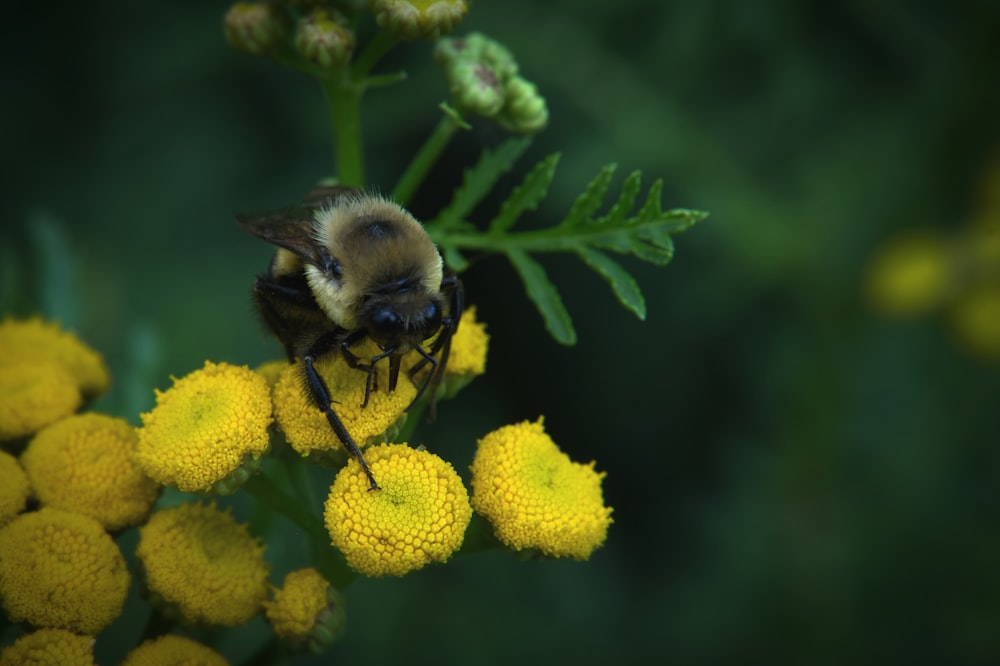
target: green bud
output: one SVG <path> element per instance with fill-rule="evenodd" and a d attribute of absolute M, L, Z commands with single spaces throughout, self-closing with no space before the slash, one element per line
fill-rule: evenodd
<path fill-rule="evenodd" d="M 494 119 L 504 128 L 516 133 L 531 133 L 539 131 L 548 124 L 548 106 L 534 84 L 518 76 L 518 65 L 510 51 L 501 44 L 479 33 L 474 33 L 464 38 L 440 40 L 435 49 L 435 59 L 443 66 L 456 107 L 463 112 L 470 112 Z"/>
<path fill-rule="evenodd" d="M 324 652 L 343 634 L 346 622 L 345 602 L 342 594 L 331 585 L 327 590 L 327 604 L 320 612 L 316 619 L 307 641 L 306 649 L 313 654 L 320 654 Z"/>
<path fill-rule="evenodd" d="M 537 87 L 532 83 L 520 77 L 516 77 L 509 81 L 506 90 L 506 102 L 502 111 L 496 118 L 500 125 L 511 131 L 524 134 L 538 132 L 546 126 L 548 121 L 548 111 L 546 101 L 537 91 Z"/>
<path fill-rule="evenodd" d="M 284 47 L 288 33 L 288 23 L 287 16 L 283 10 L 274 4 L 266 2 L 257 3 L 242 2 L 232 5 L 225 15 L 223 23 L 225 37 L 234 48 L 253 55 L 271 55 Z"/>
<path fill-rule="evenodd" d="M 418 38 L 437 39 L 442 35 L 452 31 L 464 18 L 468 11 L 468 6 L 465 0 L 369 0 L 370 9 L 375 13 L 378 25 L 383 29 L 403 39 L 414 39 Z"/>
<path fill-rule="evenodd" d="M 355 45 L 355 39 L 352 31 L 337 21 L 334 15 L 321 8 L 317 8 L 308 16 L 300 20 L 294 38 L 295 48 L 307 60 L 325 69 L 332 69 L 346 64 L 350 61 Z"/>

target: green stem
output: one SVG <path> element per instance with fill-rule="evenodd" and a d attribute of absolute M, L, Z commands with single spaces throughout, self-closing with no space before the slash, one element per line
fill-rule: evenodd
<path fill-rule="evenodd" d="M 392 198 L 401 205 L 406 206 L 414 193 L 426 176 L 460 126 L 452 116 L 445 114 L 411 161 L 392 193 Z"/>
<path fill-rule="evenodd" d="M 330 108 L 334 142 L 334 156 L 338 179 L 341 184 L 356 187 L 364 187 L 364 165 L 363 161 L 360 105 L 364 87 L 355 84 L 340 72 L 323 80 L 324 91 Z"/>
<path fill-rule="evenodd" d="M 388 32 L 379 30 L 373 38 L 357 56 L 351 68 L 351 78 L 355 81 L 360 81 L 366 78 L 370 72 L 382 57 L 398 43 L 398 38 Z"/>
<path fill-rule="evenodd" d="M 301 503 L 287 494 L 270 479 L 262 474 L 252 476 L 242 487 L 260 502 L 272 508 L 306 531 L 312 539 L 322 543 L 329 543 L 329 536 L 321 520 L 303 507 Z"/>

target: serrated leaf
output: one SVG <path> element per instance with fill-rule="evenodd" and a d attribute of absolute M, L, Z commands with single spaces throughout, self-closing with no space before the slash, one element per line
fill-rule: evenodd
<path fill-rule="evenodd" d="M 465 171 L 462 184 L 456 189 L 449 205 L 443 209 L 432 224 L 443 226 L 451 226 L 467 217 L 483 198 L 489 194 L 498 180 L 509 170 L 530 145 L 531 139 L 527 137 L 509 139 L 493 151 L 485 150 L 475 165 Z"/>
<path fill-rule="evenodd" d="M 543 318 L 546 328 L 556 341 L 564 345 L 570 346 L 575 344 L 577 339 L 571 318 L 555 286 L 548 278 L 542 266 L 522 250 L 511 250 L 506 254 L 523 281 L 529 298 L 533 301 Z"/>
<path fill-rule="evenodd" d="M 659 218 L 663 213 L 661 206 L 661 201 L 663 185 L 662 179 L 656 179 L 650 187 L 644 204 L 637 217 L 639 221 L 653 220 Z"/>
<path fill-rule="evenodd" d="M 619 264 L 605 254 L 600 252 L 581 247 L 577 251 L 578 256 L 589 266 L 602 276 L 610 285 L 621 303 L 641 320 L 645 320 L 646 312 L 645 299 L 635 279 Z"/>
<path fill-rule="evenodd" d="M 633 171 L 626 179 L 623 184 L 621 193 L 619 197 L 608 214 L 596 221 L 599 225 L 619 226 L 624 223 L 628 215 L 632 210 L 641 185 L 641 172 L 637 171 Z"/>
<path fill-rule="evenodd" d="M 559 226 L 567 229 L 588 221 L 595 214 L 602 204 L 614 173 L 617 168 L 616 164 L 612 163 L 605 166 L 599 173 L 588 185 L 582 194 L 577 198 L 566 217 Z"/>
<path fill-rule="evenodd" d="M 654 265 L 663 266 L 669 263 L 673 256 L 674 250 L 674 245 L 672 239 L 667 236 L 666 243 L 655 245 L 643 242 L 636 242 L 630 247 L 630 252 L 638 258 Z"/>
<path fill-rule="evenodd" d="M 493 234 L 501 234 L 508 230 L 526 210 L 534 210 L 547 193 L 548 187 L 552 180 L 560 157 L 560 153 L 554 153 L 537 164 L 511 193 L 503 203 L 498 214 L 490 223 L 488 233 Z"/>

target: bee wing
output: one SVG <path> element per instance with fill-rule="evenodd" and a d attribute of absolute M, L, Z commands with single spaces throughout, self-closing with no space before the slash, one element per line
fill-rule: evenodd
<path fill-rule="evenodd" d="M 237 222 L 249 233 L 273 245 L 287 249 L 311 263 L 317 263 L 319 258 L 317 254 L 317 244 L 313 236 L 314 208 L 301 206 L 285 208 L 260 214 L 240 214 L 236 216 Z"/>

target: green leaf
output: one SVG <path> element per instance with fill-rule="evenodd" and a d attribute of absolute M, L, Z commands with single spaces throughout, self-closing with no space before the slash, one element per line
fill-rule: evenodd
<path fill-rule="evenodd" d="M 537 164 L 525 177 L 519 186 L 515 188 L 503 203 L 498 214 L 491 222 L 488 230 L 488 234 L 501 234 L 507 231 L 526 210 L 534 210 L 547 193 L 548 187 L 552 180 L 560 157 L 560 153 L 554 153 Z"/>
<path fill-rule="evenodd" d="M 542 266 L 522 250 L 513 249 L 506 254 L 524 282 L 527 294 L 535 304 L 542 316 L 548 331 L 559 343 L 569 346 L 576 344 L 577 337 L 569 314 L 555 286 L 548 278 Z"/>
<path fill-rule="evenodd" d="M 587 221 L 594 215 L 602 204 L 617 165 L 612 163 L 605 166 L 599 173 L 588 185 L 582 194 L 577 198 L 564 221 L 559 226 L 568 229 Z"/>
<path fill-rule="evenodd" d="M 485 150 L 476 164 L 465 171 L 462 184 L 456 189 L 451 202 L 428 226 L 452 227 L 465 220 L 483 198 L 489 194 L 500 177 L 509 170 L 531 143 L 531 138 L 510 138 L 493 151 Z"/>
<path fill-rule="evenodd" d="M 645 300 L 635 279 L 619 264 L 605 254 L 585 247 L 580 247 L 575 251 L 585 263 L 601 275 L 611 286 L 619 301 L 641 320 L 645 320 L 646 312 Z"/>
<path fill-rule="evenodd" d="M 633 171 L 626 179 L 623 184 L 621 193 L 618 199 L 608 214 L 595 221 L 598 225 L 620 226 L 626 221 L 626 217 L 632 210 L 641 185 L 641 172 L 637 171 Z"/>
<path fill-rule="evenodd" d="M 468 266 L 469 262 L 455 247 L 450 245 L 443 248 L 443 257 L 446 264 L 456 273 L 462 273 Z"/>

